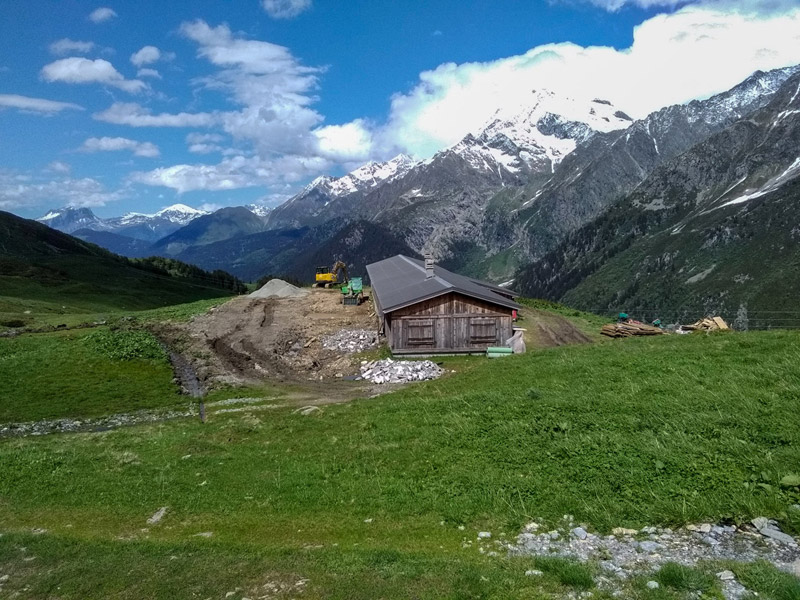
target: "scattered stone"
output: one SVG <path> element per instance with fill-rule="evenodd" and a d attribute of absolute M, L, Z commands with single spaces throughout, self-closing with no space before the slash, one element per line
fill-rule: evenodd
<path fill-rule="evenodd" d="M 531 523 L 526 524 L 524 529 L 528 532 L 534 532 L 538 530 L 539 526 L 539 524 L 535 522 L 529 522 Z"/>
<path fill-rule="evenodd" d="M 525 575 L 528 576 L 539 576 L 543 575 L 543 571 L 535 569 L 525 570 Z"/>
<path fill-rule="evenodd" d="M 698 530 L 699 532 L 704 533 L 710 533 L 712 529 L 712 525 L 708 523 L 704 523 L 700 525 L 699 524 Z"/>
<path fill-rule="evenodd" d="M 631 536 L 635 535 L 639 532 L 634 529 L 625 528 L 621 527 L 617 527 L 612 530 L 613 535 Z"/>
<path fill-rule="evenodd" d="M 321 412 L 321 408 L 317 406 L 310 405 L 308 406 L 302 407 L 294 410 L 293 413 L 297 413 L 304 416 L 308 416 L 317 412 Z"/>
<path fill-rule="evenodd" d="M 732 571 L 728 570 L 724 570 L 716 574 L 719 579 L 723 581 L 733 580 L 735 579 L 735 575 Z"/>
<path fill-rule="evenodd" d="M 378 336 L 376 332 L 362 329 L 343 329 L 338 332 L 328 336 L 323 337 L 322 342 L 323 349 L 335 350 L 340 352 L 351 353 L 361 352 L 377 346 L 379 342 Z"/>
<path fill-rule="evenodd" d="M 159 523 L 165 515 L 169 507 L 165 506 L 159 509 L 149 518 L 147 520 L 147 525 L 153 525 Z"/>
<path fill-rule="evenodd" d="M 360 369 L 361 377 L 376 384 L 395 383 L 406 383 L 416 381 L 428 380 L 438 378 L 444 371 L 430 360 L 418 361 L 399 361 L 391 359 L 383 359 L 362 364 Z"/>
<path fill-rule="evenodd" d="M 639 543 L 639 547 L 643 551 L 649 553 L 654 553 L 663 548 L 662 544 L 654 541 L 643 541 Z"/>
<path fill-rule="evenodd" d="M 8 574 L 3 574 L 5 575 L 0 576 L 0 584 L 5 583 L 9 581 L 10 577 Z"/>
<path fill-rule="evenodd" d="M 760 532 L 763 529 L 769 525 L 769 520 L 765 517 L 755 517 L 751 522 L 756 529 Z"/>
<path fill-rule="evenodd" d="M 41 535 L 45 534 L 49 531 L 48 530 L 43 528 L 35 528 L 31 531 L 33 535 Z"/>
<path fill-rule="evenodd" d="M 209 538 L 213 536 L 213 532 L 202 532 L 200 533 L 194 534 L 193 537 L 198 537 Z"/>
<path fill-rule="evenodd" d="M 653 580 L 651 580 L 646 583 L 647 588 L 652 589 L 658 589 L 660 586 L 658 582 Z"/>
<path fill-rule="evenodd" d="M 573 536 L 580 540 L 584 540 L 586 539 L 588 534 L 587 534 L 586 530 L 581 527 L 577 527 L 571 530 L 571 532 Z"/>
<path fill-rule="evenodd" d="M 796 540 L 791 536 L 776 529 L 771 526 L 760 529 L 760 533 L 765 536 L 776 540 L 782 543 L 796 545 Z"/>
<path fill-rule="evenodd" d="M 368 524 L 373 522 L 373 518 L 368 518 L 364 520 L 365 521 L 363 522 Z"/>
<path fill-rule="evenodd" d="M 479 539 L 488 539 L 492 536 L 491 532 L 483 531 L 477 533 L 478 540 Z"/>

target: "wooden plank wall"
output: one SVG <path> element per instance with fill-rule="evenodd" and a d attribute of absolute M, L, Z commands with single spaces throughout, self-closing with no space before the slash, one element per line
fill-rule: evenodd
<path fill-rule="evenodd" d="M 512 310 L 507 308 L 455 293 L 451 293 L 398 310 L 387 315 L 387 335 L 393 351 L 400 352 L 406 351 L 433 352 L 484 350 L 489 346 L 502 345 L 512 334 Z"/>

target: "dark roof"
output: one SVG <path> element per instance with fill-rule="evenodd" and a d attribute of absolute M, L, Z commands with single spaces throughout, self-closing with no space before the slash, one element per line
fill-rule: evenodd
<path fill-rule="evenodd" d="M 492 291 L 488 286 L 494 286 L 449 271 L 434 264 L 434 277 L 427 278 L 424 262 L 401 255 L 398 255 L 367 265 L 367 269 L 373 293 L 377 298 L 381 311 L 386 313 L 451 292 L 455 292 L 512 309 L 520 308 L 519 304 Z"/>

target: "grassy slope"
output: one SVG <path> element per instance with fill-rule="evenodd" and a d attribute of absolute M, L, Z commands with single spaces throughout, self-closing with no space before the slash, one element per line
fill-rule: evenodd
<path fill-rule="evenodd" d="M 106 328 L 94 329 L 25 336 L 0 340 L 0 379 L 3 383 L 4 402 L 0 403 L 0 422 L 16 422 L 65 417 L 89 417 L 176 404 L 181 401 L 178 389 L 172 381 L 172 371 L 165 355 L 124 360 L 110 356 L 93 341 L 109 333 Z M 136 333 L 120 332 L 115 337 L 132 338 Z"/>
<path fill-rule="evenodd" d="M 131 267 L 125 260 L 103 249 L 37 223 L 0 211 L 0 323 L 17 320 L 30 325 L 61 323 L 71 324 L 116 311 L 141 310 L 230 295 L 229 291 L 223 290 L 200 280 L 167 277 Z"/>
<path fill-rule="evenodd" d="M 189 597 L 191 589 L 224 596 L 225 590 L 309 577 L 310 597 L 532 597 L 549 586 L 559 589 L 557 578 L 535 585 L 522 574 L 530 563 L 483 556 L 461 544 L 481 528 L 512 537 L 530 517 L 555 524 L 565 512 L 603 532 L 614 526 L 671 525 L 702 519 L 745 519 L 761 513 L 778 517 L 787 531 L 799 529 L 786 507 L 798 501 L 798 493 L 777 483 L 800 464 L 800 431 L 792 426 L 800 393 L 800 335 L 776 332 L 632 340 L 551 350 L 473 365 L 459 376 L 414 386 L 388 396 L 329 407 L 308 418 L 283 409 L 212 415 L 207 425 L 186 421 L 93 434 L 0 441 L 0 563 L 25 571 L 20 545 L 35 553 L 47 568 L 27 576 L 42 598 L 60 583 L 59 597 Z M 163 523 L 144 531 L 146 518 L 162 505 L 171 507 Z M 97 573 L 86 578 L 79 565 L 98 559 Z M 28 532 L 38 526 L 51 531 L 37 538 Z M 211 540 L 192 535 L 211 530 Z"/>

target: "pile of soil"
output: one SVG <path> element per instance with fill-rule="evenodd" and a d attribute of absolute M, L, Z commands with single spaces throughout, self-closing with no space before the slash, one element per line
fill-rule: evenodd
<path fill-rule="evenodd" d="M 358 306 L 343 306 L 339 291 L 321 289 L 303 290 L 277 280 L 272 280 L 259 290 L 270 297 L 248 296 L 236 298 L 186 323 L 168 323 L 160 325 L 156 333 L 172 347 L 177 348 L 191 361 L 201 381 L 208 387 L 227 384 L 238 385 L 266 381 L 293 382 L 341 379 L 358 373 L 359 361 L 351 354 L 323 347 L 323 339 L 344 329 L 360 329 L 378 332 L 378 323 L 370 301 Z M 275 291 L 290 295 L 283 297 L 273 295 Z M 299 298 L 291 289 L 301 292 Z"/>
<path fill-rule="evenodd" d="M 310 290 L 299 288 L 280 279 L 275 278 L 270 280 L 259 289 L 251 293 L 248 297 L 255 298 L 298 298 L 307 296 Z"/>

